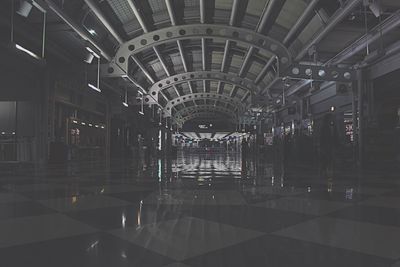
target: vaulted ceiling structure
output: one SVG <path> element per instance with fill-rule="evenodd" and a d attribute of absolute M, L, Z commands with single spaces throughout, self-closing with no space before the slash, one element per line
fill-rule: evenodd
<path fill-rule="evenodd" d="M 40 0 L 50 12 L 48 30 L 49 38 L 75 56 L 83 59 L 87 45 L 101 55 L 101 74 L 104 81 L 110 84 L 126 84 L 126 89 L 140 91 L 146 104 L 158 105 L 162 110 L 165 117 L 171 117 L 175 123 L 180 124 L 190 119 L 216 117 L 234 121 L 254 107 L 263 108 L 273 105 L 285 90 L 294 95 L 314 80 L 322 82 L 331 80 L 349 82 L 355 79 L 354 67 L 376 60 L 372 55 L 398 47 L 400 16 L 399 12 L 400 2 L 396 0 L 367 1 L 359 0 L 149 0 Z M 373 4 L 378 6 L 380 14 L 376 14 Z"/>

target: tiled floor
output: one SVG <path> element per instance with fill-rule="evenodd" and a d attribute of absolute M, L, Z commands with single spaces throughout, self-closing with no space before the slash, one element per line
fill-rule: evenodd
<path fill-rule="evenodd" d="M 0 264 L 7 267 L 22 266 L 82 266 L 195 267 L 242 267 L 246 266 L 309 267 L 396 267 L 400 266 L 400 177 L 395 173 L 356 173 L 337 170 L 333 178 L 318 177 L 315 171 L 301 168 L 289 168 L 283 177 L 279 172 L 280 168 L 264 162 L 249 161 L 245 171 L 239 156 L 235 154 L 222 155 L 182 155 L 169 166 L 164 164 L 138 170 L 126 163 L 114 162 L 110 169 L 101 163 L 71 164 L 67 166 L 21 167 L 12 172 L 0 171 Z"/>

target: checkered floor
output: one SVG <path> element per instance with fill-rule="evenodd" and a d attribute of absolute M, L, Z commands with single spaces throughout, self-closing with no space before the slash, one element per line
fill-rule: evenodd
<path fill-rule="evenodd" d="M 297 169 L 288 169 L 283 176 L 272 164 L 250 162 L 243 164 L 237 154 L 227 155 L 193 155 L 180 157 L 169 166 L 154 166 L 139 170 L 129 165 L 115 162 L 110 169 L 99 163 L 90 163 L 79 165 L 19 168 L 11 172 L 3 170 L 0 174 L 0 256 L 1 266 L 69 266 L 114 266 L 152 266 L 251 267 L 255 266 L 360 267 L 400 267 L 400 178 L 397 173 L 365 173 L 361 174 L 339 171 L 329 179 L 317 176 L 314 172 Z"/>

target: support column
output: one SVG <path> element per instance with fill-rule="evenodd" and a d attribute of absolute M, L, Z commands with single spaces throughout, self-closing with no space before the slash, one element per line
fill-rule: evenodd
<path fill-rule="evenodd" d="M 353 156 L 354 162 L 358 162 L 358 125 L 357 102 L 357 82 L 353 82 L 352 87 L 352 117 L 353 137 Z"/>
<path fill-rule="evenodd" d="M 110 101 L 107 100 L 106 107 L 106 113 L 105 120 L 106 128 L 105 147 L 105 156 L 106 166 L 109 167 L 110 165 L 111 144 L 111 105 Z"/>
<path fill-rule="evenodd" d="M 361 70 L 358 70 L 358 81 L 357 79 L 358 90 L 357 95 L 358 93 L 358 152 L 359 166 L 361 167 L 363 166 L 364 156 L 364 107 L 363 109 L 365 82 L 362 68 Z"/>

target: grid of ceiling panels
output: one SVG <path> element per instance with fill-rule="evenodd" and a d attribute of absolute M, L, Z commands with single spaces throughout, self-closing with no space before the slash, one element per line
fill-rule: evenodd
<path fill-rule="evenodd" d="M 124 24 L 134 19 L 134 14 L 130 8 L 128 3 L 127 1 L 129 0 L 107 0 L 107 1 L 122 23 Z"/>
<path fill-rule="evenodd" d="M 302 0 L 284 0 L 277 17 L 268 28 L 268 36 L 282 41 L 304 11 L 310 1 Z M 302 27 L 289 45 L 290 50 L 294 55 L 324 26 L 324 22 L 335 10 L 324 10 L 318 6 L 307 23 L 307 27 Z M 164 0 L 150 0 L 146 2 L 134 0 L 139 6 L 139 10 L 151 30 L 162 27 L 169 27 L 171 23 Z M 250 0 L 241 2 L 241 8 L 238 12 L 236 26 L 256 30 L 260 17 L 266 6 L 272 0 Z M 137 20 L 128 3 L 133 0 L 106 0 L 122 23 L 128 35 L 137 36 L 143 32 Z M 200 23 L 200 0 L 171 0 L 178 23 L 188 24 L 195 23 Z M 206 22 L 228 25 L 232 8 L 233 0 L 218 0 L 206 1 Z M 206 48 L 206 70 L 219 72 L 224 54 L 225 39 L 214 38 L 216 39 L 207 39 Z M 203 71 L 203 60 L 200 40 L 182 40 L 185 60 L 189 71 Z M 236 44 L 235 42 L 231 42 L 224 72 L 237 75 L 242 66 L 249 47 Z M 242 77 L 253 80 L 260 74 L 265 64 L 271 56 L 268 52 L 260 51 L 254 51 Z M 168 68 L 172 75 L 184 72 L 181 55 L 175 41 L 168 45 L 168 51 L 161 51 L 163 58 L 167 62 Z M 167 77 L 162 65 L 156 57 L 145 57 L 143 63 L 156 80 Z M 216 81 L 206 81 L 206 92 L 220 92 L 226 95 L 231 95 L 233 87 L 229 84 L 221 84 Z M 204 85 L 203 81 L 193 81 L 191 89 L 186 82 L 176 87 L 181 94 L 187 94 L 191 92 L 204 92 Z M 259 83 L 260 87 L 266 87 L 274 78 L 274 69 L 269 69 Z M 134 75 L 137 80 L 146 85 L 150 84 L 140 69 L 136 68 Z M 165 95 L 171 99 L 180 95 L 171 87 L 165 90 Z M 233 96 L 239 98 L 244 97 L 248 91 L 236 88 L 233 92 Z M 382 0 L 386 5 L 399 5 L 398 1 Z M 197 101 L 200 105 L 210 101 Z"/>

